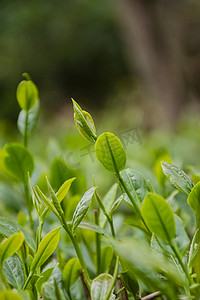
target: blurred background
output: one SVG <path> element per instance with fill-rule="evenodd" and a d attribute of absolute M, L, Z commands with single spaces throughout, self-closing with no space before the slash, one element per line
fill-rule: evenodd
<path fill-rule="evenodd" d="M 0 148 L 12 141 L 22 142 L 23 138 L 18 131 L 16 122 L 20 111 L 16 98 L 16 89 L 22 78 L 22 73 L 27 72 L 38 87 L 40 96 L 40 113 L 37 128 L 29 140 L 28 146 L 35 158 L 35 169 L 32 182 L 39 185 L 45 192 L 45 176 L 48 175 L 56 190 L 67 178 L 78 177 L 71 194 L 83 194 L 85 190 L 93 185 L 92 175 L 104 196 L 111 184 L 115 182 L 114 177 L 101 166 L 95 157 L 93 148 L 78 133 L 73 121 L 73 110 L 71 101 L 72 97 L 87 111 L 93 116 L 98 135 L 104 131 L 111 131 L 120 137 L 127 152 L 127 167 L 133 168 L 141 172 L 152 184 L 156 192 L 168 197 L 173 189 L 163 174 L 160 163 L 161 160 L 172 162 L 187 172 L 195 182 L 200 181 L 200 164 L 199 160 L 200 128 L 199 116 L 200 110 L 200 0 L 62 0 L 58 1 L 54 0 L 43 1 L 7 0 L 0 3 Z M 0 171 L 0 199 L 8 210 L 8 214 L 12 211 L 24 210 L 23 197 L 16 197 L 16 186 L 10 188 Z M 193 226 L 194 215 L 188 213 L 188 206 L 182 208 L 185 220 Z M 181 193 L 175 199 L 184 204 Z"/>
<path fill-rule="evenodd" d="M 102 118 L 101 113 L 109 110 L 116 118 L 120 117 L 119 128 L 122 122 L 126 128 L 127 119 L 133 119 L 135 124 L 141 125 L 148 129 L 162 125 L 173 128 L 183 111 L 191 112 L 195 114 L 199 112 L 200 82 L 200 2 L 196 0 L 167 1 L 163 0 L 100 0 L 79 0 L 41 1 L 10 0 L 0 2 L 0 18 L 1 22 L 0 33 L 0 101 L 1 105 L 0 119 L 12 123 L 16 121 L 19 111 L 15 95 L 16 88 L 22 77 L 22 72 L 28 72 L 40 91 L 41 106 L 47 117 L 52 114 L 59 116 L 65 114 L 65 118 L 72 118 L 71 96 L 75 99 L 85 108 L 89 111 L 93 111 L 96 117 Z"/>

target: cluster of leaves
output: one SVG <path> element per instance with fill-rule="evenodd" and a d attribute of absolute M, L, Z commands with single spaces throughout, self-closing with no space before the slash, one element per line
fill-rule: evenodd
<path fill-rule="evenodd" d="M 1 174 L 11 184 L 17 184 L 22 191 L 26 203 L 28 214 L 28 222 L 25 212 L 18 213 L 18 223 L 0 216 L 0 232 L 1 236 L 0 253 L 0 299 L 59 299 L 83 299 L 100 300 L 123 299 L 153 299 L 157 297 L 168 299 L 200 299 L 200 293 L 200 184 L 198 180 L 194 183 L 185 172 L 168 162 L 162 162 L 163 175 L 159 175 L 159 180 L 162 186 L 168 178 L 178 191 L 187 195 L 187 202 L 196 216 L 196 231 L 190 241 L 182 220 L 173 205 L 174 196 L 178 193 L 173 191 L 171 195 L 167 198 L 156 193 L 151 182 L 138 172 L 130 168 L 126 169 L 126 153 L 120 140 L 113 133 L 105 132 L 98 136 L 91 115 L 85 111 L 73 100 L 75 124 L 83 137 L 94 145 L 95 154 L 98 160 L 117 180 L 102 200 L 95 184 L 78 199 L 70 192 L 76 182 L 75 173 L 71 172 L 64 172 L 66 179 L 58 186 L 57 182 L 59 169 L 66 171 L 67 165 L 58 157 L 52 164 L 53 175 L 50 181 L 46 175 L 41 188 L 40 180 L 35 178 L 37 174 L 34 170 L 34 159 L 31 153 L 27 148 L 29 138 L 37 122 L 39 108 L 38 91 L 34 84 L 26 73 L 26 80 L 21 82 L 17 89 L 17 100 L 22 110 L 19 115 L 18 122 L 18 128 L 23 137 L 23 145 L 16 143 L 7 144 L 1 152 L 0 160 Z M 138 235 L 127 234 L 118 236 L 117 225 L 114 221 L 113 215 L 121 203 L 126 203 L 131 211 L 131 219 L 130 224 Z M 93 233 L 89 242 L 85 236 L 85 231 Z M 90 219 L 85 222 L 84 218 Z"/>

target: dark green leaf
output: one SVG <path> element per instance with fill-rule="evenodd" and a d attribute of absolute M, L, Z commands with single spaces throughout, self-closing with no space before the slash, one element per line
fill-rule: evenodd
<path fill-rule="evenodd" d="M 159 237 L 164 241 L 170 242 L 175 236 L 175 221 L 174 214 L 169 204 L 165 199 L 158 195 L 153 193 L 149 193 L 145 198 L 142 208 L 142 215 L 147 225 L 154 234 Z"/>
<path fill-rule="evenodd" d="M 101 134 L 98 138 L 95 144 L 95 152 L 98 159 L 103 165 L 106 169 L 110 171 L 110 172 L 117 173 L 124 169 L 126 162 L 126 153 L 121 142 L 114 134 L 107 132 L 102 134 Z"/>
<path fill-rule="evenodd" d="M 147 193 L 150 192 L 150 189 L 148 184 L 143 176 L 139 173 L 132 169 L 124 169 L 120 174 L 130 192 L 133 197 L 134 200 L 138 207 L 141 207 L 141 205 Z M 125 201 L 129 203 L 132 207 L 132 204 L 126 193 L 124 193 L 124 197 Z"/>
<path fill-rule="evenodd" d="M 124 287 L 126 288 L 126 290 L 133 294 L 134 297 L 136 297 L 136 294 L 137 296 L 139 290 L 139 286 L 138 282 L 134 276 L 133 276 L 131 272 L 127 270 L 127 271 L 120 272 L 120 278 Z"/>
<path fill-rule="evenodd" d="M 63 281 L 64 285 L 63 285 L 67 292 L 68 290 L 69 292 L 70 287 L 76 282 L 80 275 L 82 270 L 79 260 L 76 258 L 71 258 L 66 264 L 63 271 Z"/>
<path fill-rule="evenodd" d="M 18 290 L 21 290 L 24 284 L 24 267 L 22 261 L 18 255 L 16 254 L 14 254 L 14 255 L 10 257 L 5 261 L 3 263 L 3 268 L 7 282 L 14 288 Z"/>
<path fill-rule="evenodd" d="M 5 146 L 4 149 L 5 152 L 4 163 L 8 171 L 14 176 L 16 180 L 21 181 L 25 181 L 27 176 L 28 171 L 31 174 L 34 168 L 34 161 L 32 156 L 30 152 L 24 147 L 20 144 L 14 143 L 10 143 Z"/>
<path fill-rule="evenodd" d="M 20 225 L 13 221 L 8 220 L 7 218 L 1 217 L 0 218 L 0 234 L 8 238 L 9 237 L 15 233 L 18 233 L 18 231 L 22 232 L 24 236 L 25 240 L 32 252 L 36 251 L 35 250 L 35 243 L 33 239 L 29 233 L 23 228 Z"/>
<path fill-rule="evenodd" d="M 93 187 L 87 191 L 83 196 L 81 200 L 77 206 L 72 219 L 72 230 L 74 231 L 76 228 L 80 223 L 86 214 L 90 205 L 92 198 L 96 189 L 96 187 Z"/>
<path fill-rule="evenodd" d="M 176 188 L 185 193 L 188 194 L 190 193 L 194 185 L 194 184 L 188 175 L 183 171 L 175 166 L 171 164 L 166 162 L 161 162 L 164 174 L 169 178 L 171 182 Z"/>
<path fill-rule="evenodd" d="M 42 289 L 42 295 L 44 300 L 59 300 L 56 295 L 56 293 L 55 288 L 53 284 L 49 283 L 48 284 L 47 282 L 43 284 Z M 62 290 L 60 289 L 59 288 L 59 293 L 61 297 L 62 300 L 66 300 L 66 299 Z"/>

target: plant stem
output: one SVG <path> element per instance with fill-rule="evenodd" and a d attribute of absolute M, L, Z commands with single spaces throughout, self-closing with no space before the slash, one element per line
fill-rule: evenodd
<path fill-rule="evenodd" d="M 70 238 L 72 242 L 78 258 L 82 267 L 84 271 L 84 274 L 87 280 L 86 281 L 88 287 L 90 290 L 91 281 L 87 268 L 80 249 L 77 241 L 75 236 L 74 236 L 64 218 L 64 216 L 62 216 L 62 225 L 65 231 L 66 231 Z"/>
<path fill-rule="evenodd" d="M 111 230 L 112 235 L 115 239 L 115 232 L 113 222 L 113 220 L 111 216 L 110 217 L 106 210 L 104 205 L 101 199 L 95 190 L 95 195 L 98 203 L 103 213 L 107 219 L 109 223 Z"/>
<path fill-rule="evenodd" d="M 170 247 L 171 247 L 181 266 L 183 270 L 184 271 L 189 283 L 189 285 L 192 285 L 193 283 L 192 279 L 187 268 L 184 264 L 181 258 L 179 253 L 176 248 L 170 240 Z"/>
<path fill-rule="evenodd" d="M 101 237 L 99 233 L 95 233 L 96 250 L 96 264 L 97 268 L 96 273 L 97 277 L 100 273 L 101 271 Z M 94 215 L 95 223 L 98 227 L 99 225 L 99 214 L 98 210 L 94 210 Z"/>
<path fill-rule="evenodd" d="M 27 147 L 28 139 L 27 129 L 28 131 L 28 111 L 26 111 L 25 127 L 24 136 L 24 140 L 23 141 L 24 147 L 28 148 Z"/>
<path fill-rule="evenodd" d="M 28 211 L 29 216 L 30 226 L 33 232 L 34 232 L 34 225 L 32 217 L 32 204 L 31 200 L 29 196 L 29 192 L 28 185 L 26 177 L 24 180 L 24 184 L 25 198 L 26 203 Z"/>
<path fill-rule="evenodd" d="M 142 221 L 147 229 L 149 234 L 151 234 L 151 232 L 143 218 L 142 214 L 141 213 L 140 209 L 134 199 L 131 193 L 125 183 L 119 172 L 115 174 L 117 175 L 116 176 L 121 185 L 122 186 L 134 207 L 135 211 L 140 217 Z"/>
<path fill-rule="evenodd" d="M 111 294 L 116 282 L 118 273 L 119 265 L 119 256 L 117 256 L 115 265 L 115 269 L 114 270 L 112 283 L 106 296 L 104 300 L 109 300 Z"/>

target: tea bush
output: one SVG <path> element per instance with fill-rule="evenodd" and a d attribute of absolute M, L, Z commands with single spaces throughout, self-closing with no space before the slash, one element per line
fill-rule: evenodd
<path fill-rule="evenodd" d="M 44 166 L 44 152 L 33 156 L 30 146 L 31 135 L 37 125 L 39 110 L 39 94 L 36 86 L 26 73 L 25 78 L 18 86 L 16 96 L 21 109 L 17 124 L 24 143 L 12 142 L 6 144 L 0 153 L 0 191 L 2 214 L 0 221 L 1 242 L 0 247 L 0 299 L 86 299 L 99 300 L 122 299 L 200 299 L 200 293 L 200 212 L 200 177 L 191 167 L 189 176 L 182 170 L 172 164 L 170 156 L 164 151 L 158 154 L 154 164 L 154 176 L 144 169 L 145 176 L 139 171 L 126 167 L 127 155 L 123 144 L 115 134 L 108 132 L 97 134 L 93 119 L 89 113 L 85 111 L 73 99 L 74 118 L 77 129 L 90 145 L 86 147 L 92 156 L 91 163 L 84 164 L 85 173 L 69 166 L 63 156 L 55 156 L 61 149 L 55 141 L 51 142 L 49 153 L 50 164 L 46 170 Z M 100 174 L 94 174 L 90 188 L 86 191 L 87 170 L 91 168 Z M 94 159 L 100 163 L 97 168 L 91 165 Z M 70 152 L 66 156 L 71 159 L 74 152 Z M 139 142 L 139 135 L 134 136 Z M 107 189 L 111 181 L 111 186 Z"/>

